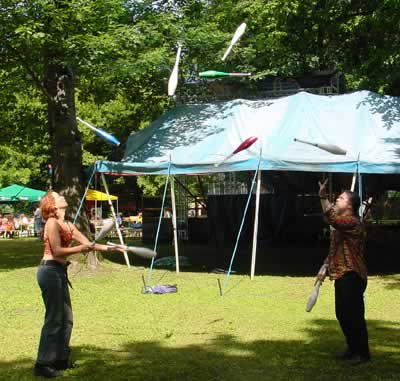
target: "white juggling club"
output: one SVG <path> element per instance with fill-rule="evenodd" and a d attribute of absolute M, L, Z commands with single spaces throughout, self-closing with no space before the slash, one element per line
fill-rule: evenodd
<path fill-rule="evenodd" d="M 326 151 L 335 155 L 346 155 L 347 152 L 341 148 L 335 145 L 331 144 L 322 144 L 310 142 L 294 138 L 294 139 L 295 142 L 299 142 L 313 146 Z"/>
<path fill-rule="evenodd" d="M 168 96 L 174 96 L 177 87 L 178 81 L 179 64 L 180 60 L 181 50 L 182 46 L 179 42 L 178 45 L 178 49 L 177 51 L 175 64 L 171 73 L 168 84 Z"/>
<path fill-rule="evenodd" d="M 323 264 L 320 269 L 318 273 L 318 277 L 316 281 L 312 292 L 308 300 L 306 307 L 306 312 L 310 312 L 316 303 L 319 295 L 319 290 L 322 284 L 327 272 L 327 268 L 328 268 L 327 264 Z"/>
<path fill-rule="evenodd" d="M 108 218 L 103 220 L 103 225 L 100 231 L 96 234 L 95 239 L 95 241 L 98 241 L 107 236 L 107 234 L 111 231 L 114 226 L 114 221 L 112 218 Z"/>
<path fill-rule="evenodd" d="M 319 289 L 322 284 L 322 281 L 318 280 L 315 285 L 313 290 L 308 300 L 306 308 L 306 312 L 310 312 L 316 303 L 319 293 Z"/>
<path fill-rule="evenodd" d="M 242 23 L 236 30 L 232 38 L 231 42 L 224 55 L 223 56 L 222 61 L 224 61 L 228 55 L 235 44 L 240 38 L 244 33 L 246 28 L 246 23 Z"/>
<path fill-rule="evenodd" d="M 136 255 L 146 259 L 150 259 L 156 257 L 157 253 L 154 251 L 147 248 L 140 247 L 134 246 L 130 246 L 108 242 L 107 243 L 108 246 L 117 247 L 125 251 L 127 251 L 131 252 Z"/>

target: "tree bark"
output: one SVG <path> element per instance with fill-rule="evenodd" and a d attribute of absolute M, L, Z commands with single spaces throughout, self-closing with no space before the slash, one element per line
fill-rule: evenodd
<path fill-rule="evenodd" d="M 62 65 L 52 64 L 47 64 L 44 85 L 49 95 L 47 111 L 48 113 L 48 124 L 51 147 L 52 169 L 52 188 L 56 191 L 61 193 L 66 199 L 69 205 L 66 218 L 73 220 L 76 215 L 86 185 L 82 168 L 82 158 L 81 135 L 77 127 L 74 90 L 74 76 L 71 68 Z M 90 236 L 90 230 L 85 206 L 84 204 L 77 220 L 77 224 L 79 228 L 85 235 Z M 88 263 L 97 263 L 97 261 L 88 257 Z"/>

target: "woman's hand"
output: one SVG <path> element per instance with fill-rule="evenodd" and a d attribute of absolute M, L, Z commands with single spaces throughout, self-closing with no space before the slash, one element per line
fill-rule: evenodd
<path fill-rule="evenodd" d="M 117 246 L 113 246 L 109 245 L 111 246 L 107 246 L 107 251 L 118 251 L 122 253 L 126 252 L 125 251 L 123 247 Z"/>
<path fill-rule="evenodd" d="M 93 243 L 90 243 L 86 244 L 81 244 L 81 251 L 87 253 L 93 251 L 95 247 L 95 244 Z"/>

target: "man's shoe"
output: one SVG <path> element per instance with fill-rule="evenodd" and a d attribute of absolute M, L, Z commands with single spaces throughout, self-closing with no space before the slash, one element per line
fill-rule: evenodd
<path fill-rule="evenodd" d="M 335 358 L 338 360 L 344 361 L 345 360 L 350 360 L 353 356 L 354 355 L 349 349 L 345 350 L 347 351 L 341 352 L 335 355 Z"/>
<path fill-rule="evenodd" d="M 351 365 L 359 365 L 370 361 L 370 357 L 360 356 L 362 355 L 354 354 L 347 362 Z"/>
<path fill-rule="evenodd" d="M 39 364 L 35 364 L 34 369 L 34 375 L 38 377 L 51 378 L 55 378 L 63 375 L 62 374 L 62 373 L 53 367 L 51 366 Z"/>
<path fill-rule="evenodd" d="M 56 360 L 54 364 L 54 368 L 57 370 L 62 370 L 73 369 L 78 367 L 78 365 L 70 360 Z"/>

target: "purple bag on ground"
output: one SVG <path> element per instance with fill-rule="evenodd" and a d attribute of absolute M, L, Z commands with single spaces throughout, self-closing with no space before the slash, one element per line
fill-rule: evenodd
<path fill-rule="evenodd" d="M 144 293 L 163 294 L 169 293 L 173 293 L 177 292 L 177 285 L 175 284 L 168 284 L 166 285 L 156 285 L 152 287 L 148 286 L 145 287 L 143 291 Z"/>

